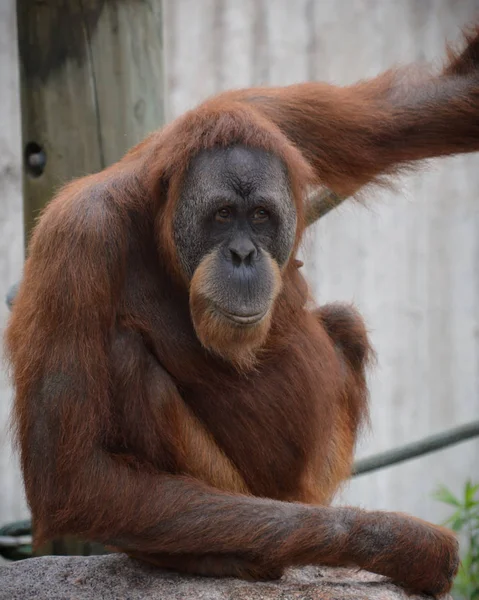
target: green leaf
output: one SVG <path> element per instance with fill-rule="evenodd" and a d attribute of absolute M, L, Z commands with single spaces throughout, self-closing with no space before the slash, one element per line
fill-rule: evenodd
<path fill-rule="evenodd" d="M 457 511 L 457 512 L 450 516 L 445 523 L 449 527 L 454 531 L 458 532 L 462 531 L 465 526 L 466 521 L 465 517 L 461 511 Z"/>
<path fill-rule="evenodd" d="M 461 507 L 462 505 L 460 501 L 455 497 L 449 489 L 444 486 L 440 486 L 437 490 L 433 495 L 434 498 L 443 503 L 457 507 Z"/>
<path fill-rule="evenodd" d="M 446 523 L 454 531 L 462 533 L 463 542 L 462 547 L 462 560 L 453 588 L 453 597 L 457 600 L 479 600 L 479 484 L 473 484 L 470 480 L 465 483 L 463 490 L 463 501 L 458 500 L 445 486 L 441 486 L 434 495 L 436 499 L 454 508 Z"/>
<path fill-rule="evenodd" d="M 470 480 L 467 480 L 465 488 L 464 503 L 465 507 L 469 509 L 479 505 L 479 499 L 474 499 L 479 489 L 479 484 L 473 485 Z"/>

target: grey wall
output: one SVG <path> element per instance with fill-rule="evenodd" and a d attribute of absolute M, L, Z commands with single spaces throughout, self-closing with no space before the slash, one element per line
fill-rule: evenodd
<path fill-rule="evenodd" d="M 359 455 L 367 455 L 479 417 L 479 155 L 437 161 L 420 174 L 401 180 L 398 194 L 382 192 L 368 198 L 366 207 L 350 204 L 339 209 L 313 228 L 305 244 L 306 271 L 318 303 L 334 300 L 355 301 L 367 320 L 380 361 L 371 375 L 372 428 L 360 443 Z M 220 89 L 258 84 L 284 84 L 307 79 L 322 79 L 344 84 L 375 74 L 397 62 L 437 59 L 443 55 L 444 39 L 457 39 L 458 28 L 479 14 L 479 0 L 242 0 L 166 0 L 165 22 L 168 78 L 168 114 L 171 119 Z M 441 520 L 445 512 L 429 496 L 441 481 L 457 490 L 468 476 L 479 478 L 479 442 L 475 441 L 359 479 L 347 486 L 340 500 L 365 506 L 404 510 L 434 520 Z M 3 0 L 0 10 L 0 171 L 3 195 L 1 219 L 0 294 L 17 278 L 22 262 L 19 168 L 19 121 L 13 10 L 14 0 Z M 5 438 L 0 437 L 0 523 L 25 514 L 16 465 L 8 453 Z M 0 422 L 4 422 L 12 396 L 4 378 L 0 382 Z M 0 304 L 0 319 L 5 320 L 5 309 Z"/>
<path fill-rule="evenodd" d="M 8 312 L 4 299 L 9 286 L 20 278 L 23 260 L 23 238 L 20 164 L 21 163 L 18 66 L 16 40 L 15 34 L 16 28 L 14 0 L 3 0 L 0 4 L 0 326 L 2 335 Z M 26 517 L 28 513 L 24 501 L 20 475 L 17 463 L 13 455 L 7 429 L 7 423 L 10 410 L 12 394 L 4 368 L 0 370 L 0 526 L 6 522 Z"/>

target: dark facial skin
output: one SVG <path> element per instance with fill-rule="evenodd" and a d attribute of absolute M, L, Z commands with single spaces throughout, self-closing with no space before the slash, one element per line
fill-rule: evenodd
<path fill-rule="evenodd" d="M 237 146 L 204 151 L 192 161 L 185 178 L 174 222 L 175 241 L 180 261 L 187 276 L 191 279 L 203 260 L 208 256 L 207 295 L 215 309 L 237 324 L 247 325 L 257 323 L 271 307 L 276 281 L 273 261 L 281 268 L 289 258 L 295 240 L 296 214 L 292 199 L 286 170 L 279 158 L 262 150 Z"/>

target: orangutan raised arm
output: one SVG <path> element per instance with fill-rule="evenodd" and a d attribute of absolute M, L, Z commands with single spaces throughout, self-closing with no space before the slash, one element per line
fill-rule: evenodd
<path fill-rule="evenodd" d="M 430 69 L 416 65 L 390 70 L 375 78 L 346 87 L 339 87 L 321 83 L 304 83 L 281 88 L 263 88 L 230 92 L 231 96 L 246 100 L 277 125 L 286 136 L 297 145 L 313 167 L 320 183 L 343 195 L 350 195 L 364 185 L 398 173 L 402 169 L 424 159 L 479 150 L 479 26 L 466 33 L 467 46 L 461 53 L 449 50 L 446 64 L 442 71 L 436 74 Z"/>

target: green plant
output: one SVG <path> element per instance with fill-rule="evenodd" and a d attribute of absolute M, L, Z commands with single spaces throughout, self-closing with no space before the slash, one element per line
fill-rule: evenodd
<path fill-rule="evenodd" d="M 442 485 L 434 495 L 436 499 L 454 508 L 454 512 L 447 520 L 445 524 L 460 535 L 465 541 L 465 547 L 463 551 L 461 564 L 453 588 L 453 597 L 459 600 L 479 600 L 479 484 L 472 485 L 471 481 L 467 481 L 464 487 L 462 499 L 456 498 L 448 488 Z"/>

